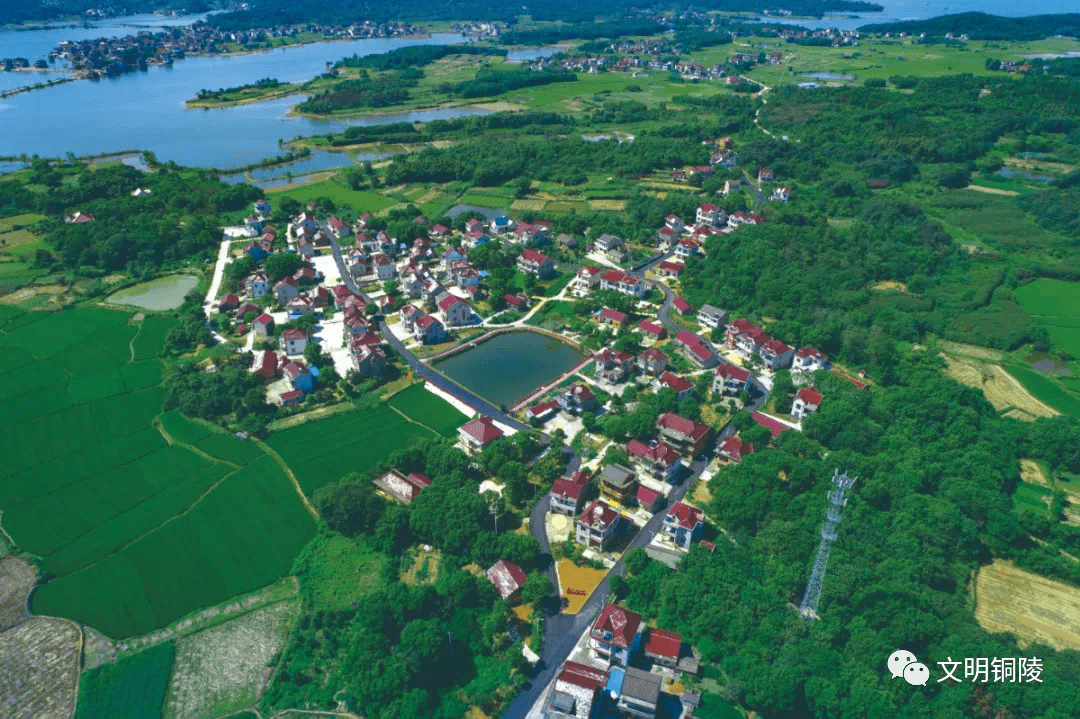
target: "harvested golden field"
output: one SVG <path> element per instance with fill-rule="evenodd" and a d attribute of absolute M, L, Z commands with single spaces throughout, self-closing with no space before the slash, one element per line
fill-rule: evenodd
<path fill-rule="evenodd" d="M 1021 477 L 1022 481 L 1044 486 L 1048 486 L 1048 480 L 1040 466 L 1034 460 L 1026 459 L 1020 459 Z"/>
<path fill-rule="evenodd" d="M 170 681 L 164 715 L 168 719 L 195 719 L 226 714 L 251 706 L 256 702 L 271 674 L 274 658 L 284 645 L 292 625 L 299 613 L 299 602 L 293 601 L 267 606 L 217 626 L 183 638 L 177 644 L 175 663 Z"/>
<path fill-rule="evenodd" d="M 880 291 L 897 290 L 903 293 L 907 293 L 907 287 L 905 283 L 897 281 L 882 281 L 872 285 L 871 289 Z"/>
<path fill-rule="evenodd" d="M 1018 637 L 1022 646 L 1035 642 L 1047 644 L 1057 649 L 1080 649 L 1080 590 L 1063 583 L 1054 581 L 1019 569 L 1007 560 L 997 560 L 992 564 L 981 568 L 977 576 L 975 616 L 980 625 L 992 632 L 1010 632 Z"/>
<path fill-rule="evenodd" d="M 588 598 L 600 583 L 606 574 L 606 570 L 599 570 L 578 566 L 567 559 L 560 559 L 556 566 L 556 570 L 559 582 L 560 593 L 568 599 L 568 606 L 562 611 L 566 614 L 577 614 Z"/>
<path fill-rule="evenodd" d="M 626 200 L 602 199 L 588 200 L 588 204 L 591 209 L 599 211 L 621 211 L 626 209 Z"/>
<path fill-rule="evenodd" d="M 33 566 L 24 559 L 12 556 L 0 557 L 0 631 L 10 628 L 23 621 L 26 617 L 26 602 L 36 580 L 36 572 Z"/>
<path fill-rule="evenodd" d="M 435 188 L 428 191 L 416 200 L 414 201 L 419 204 L 425 204 L 433 202 L 442 194 L 441 189 Z"/>
<path fill-rule="evenodd" d="M 939 346 L 948 353 L 983 359 L 997 361 L 1003 359 L 1004 355 L 1002 352 L 984 347 L 948 341 L 944 340 L 939 340 Z"/>
<path fill-rule="evenodd" d="M 510 207 L 515 210 L 538 211 L 543 210 L 546 203 L 546 201 L 537 199 L 518 199 L 513 201 Z"/>
<path fill-rule="evenodd" d="M 1057 415 L 1057 411 L 1037 400 L 1023 388 L 1018 381 L 997 365 L 972 359 L 943 356 L 947 364 L 946 375 L 966 385 L 981 389 L 989 402 L 999 411 L 1014 407 L 1033 417 L 1051 417 Z"/>
<path fill-rule="evenodd" d="M 17 627 L 0 634 L 0 714 L 7 719 L 67 719 L 74 711 L 81 639 L 80 629 L 69 621 L 47 617 L 32 617 Z"/>
<path fill-rule="evenodd" d="M 971 184 L 966 188 L 988 194 L 1007 196 L 1016 196 L 1020 194 L 1019 192 L 997 188 Z"/>

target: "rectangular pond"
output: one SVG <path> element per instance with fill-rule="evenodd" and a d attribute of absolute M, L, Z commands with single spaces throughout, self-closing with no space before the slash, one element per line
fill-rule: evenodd
<path fill-rule="evenodd" d="M 496 406 L 503 405 L 509 406 L 523 399 L 541 386 L 552 381 L 585 359 L 585 355 L 569 344 L 544 334 L 526 331 L 498 335 L 478 345 L 433 363 L 433 368 Z"/>

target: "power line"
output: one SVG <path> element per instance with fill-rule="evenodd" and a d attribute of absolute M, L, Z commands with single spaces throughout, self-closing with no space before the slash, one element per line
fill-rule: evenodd
<path fill-rule="evenodd" d="M 845 492 L 853 485 L 857 478 L 849 478 L 846 472 L 842 474 L 835 468 L 832 481 L 838 488 L 828 492 L 830 504 L 826 511 L 826 522 L 821 531 L 821 540 L 813 568 L 800 607 L 800 614 L 806 618 L 815 620 L 819 618 L 817 610 L 831 547 L 837 536 L 836 529 L 842 517 L 843 509 L 847 502 Z"/>

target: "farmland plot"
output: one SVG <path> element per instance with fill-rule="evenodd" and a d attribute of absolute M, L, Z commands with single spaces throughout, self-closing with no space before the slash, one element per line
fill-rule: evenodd
<path fill-rule="evenodd" d="M 0 560 L 0 631 L 7 629 L 23 621 L 26 617 L 26 602 L 36 580 L 36 572 L 33 566 L 23 558 L 12 556 L 2 556 Z"/>
<path fill-rule="evenodd" d="M 112 664 L 106 664 L 87 672 L 80 681 L 78 709 L 75 719 L 156 719 L 160 716 L 175 650 L 173 643 L 164 643 Z"/>
<path fill-rule="evenodd" d="M 1011 562 L 999 559 L 979 570 L 976 586 L 976 604 L 975 616 L 980 625 L 991 632 L 1009 632 L 1018 636 L 1022 647 L 1035 641 L 1060 649 L 1080 649 L 1080 589 L 1016 568 Z"/>
<path fill-rule="evenodd" d="M 0 715 L 8 719 L 68 719 L 75 707 L 75 691 L 79 662 L 80 630 L 68 621 L 44 617 L 32 617 L 20 625 L 0 634 Z"/>
<path fill-rule="evenodd" d="M 271 662 L 285 644 L 292 624 L 299 613 L 299 603 L 294 601 L 271 605 L 181 639 L 178 643 L 174 668 L 169 687 L 164 714 L 165 719 L 197 719 L 224 715 L 254 704 L 272 671 Z"/>

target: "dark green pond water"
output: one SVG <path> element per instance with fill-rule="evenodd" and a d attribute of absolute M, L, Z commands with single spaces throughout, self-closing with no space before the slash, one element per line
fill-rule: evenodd
<path fill-rule="evenodd" d="M 433 364 L 434 368 L 494 405 L 513 405 L 544 384 L 548 383 L 583 360 L 585 356 L 572 346 L 543 334 L 522 331 L 503 334 Z"/>

